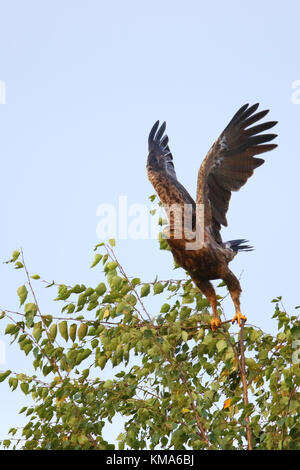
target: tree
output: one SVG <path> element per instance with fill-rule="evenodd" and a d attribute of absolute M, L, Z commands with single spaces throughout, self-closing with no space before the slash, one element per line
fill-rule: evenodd
<path fill-rule="evenodd" d="M 95 257 L 91 267 L 104 269 L 104 280 L 95 287 L 80 285 L 71 286 L 47 282 L 29 273 L 22 251 L 14 251 L 10 262 L 15 268 L 24 270 L 25 282 L 17 291 L 20 301 L 20 311 L 3 310 L 1 317 L 6 324 L 5 332 L 32 361 L 36 374 L 29 375 L 8 370 L 0 374 L 0 382 L 7 381 L 13 391 L 19 386 L 25 395 L 32 395 L 32 406 L 22 408 L 20 412 L 26 415 L 28 422 L 20 431 L 12 427 L 9 431 L 10 437 L 1 442 L 5 448 L 42 449 L 114 449 L 114 444 L 103 439 L 102 432 L 105 423 L 119 413 L 126 421 L 123 432 L 117 437 L 118 449 L 300 449 L 299 350 L 300 324 L 296 316 L 289 316 L 282 306 L 281 298 L 274 299 L 275 307 L 274 319 L 278 326 L 278 335 L 271 335 L 254 326 L 243 325 L 236 334 L 230 331 L 231 323 L 225 320 L 216 332 L 211 331 L 208 304 L 190 279 L 143 282 L 138 278 L 129 278 L 115 255 L 113 239 L 107 244 L 101 243 L 95 247 Z M 55 300 L 62 303 L 61 314 L 57 317 L 43 313 L 40 309 L 34 284 L 39 282 L 58 290 Z M 146 307 L 145 297 L 162 295 L 164 302 L 158 312 Z M 105 370 L 109 370 L 109 379 L 101 380 Z M 166 248 L 165 241 L 161 239 L 161 248 Z M 113 369 L 120 365 L 116 374 Z"/>

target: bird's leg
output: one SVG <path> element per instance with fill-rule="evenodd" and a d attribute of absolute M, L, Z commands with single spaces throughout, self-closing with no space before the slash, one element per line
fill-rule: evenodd
<path fill-rule="evenodd" d="M 215 331 L 221 324 L 221 320 L 218 313 L 217 308 L 217 300 L 215 291 L 213 286 L 209 281 L 205 281 L 192 278 L 196 285 L 205 296 L 210 303 L 211 305 L 213 314 L 211 322 L 211 327 L 212 331 Z"/>
<path fill-rule="evenodd" d="M 232 320 L 232 323 L 237 322 L 240 327 L 244 321 L 245 323 L 247 319 L 241 312 L 240 309 L 240 301 L 241 287 L 239 281 L 233 273 L 229 270 L 228 270 L 224 276 L 222 276 L 223 281 L 225 282 L 229 290 L 232 299 L 234 304 L 236 313 Z"/>

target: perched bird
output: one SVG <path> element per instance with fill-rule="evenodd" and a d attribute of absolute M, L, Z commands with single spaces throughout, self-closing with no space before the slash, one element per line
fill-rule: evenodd
<path fill-rule="evenodd" d="M 148 176 L 167 212 L 169 225 L 164 232 L 176 263 L 187 271 L 198 288 L 206 297 L 211 305 L 213 314 L 210 327 L 214 330 L 222 323 L 218 315 L 216 293 L 210 280 L 221 279 L 226 283 L 235 307 L 235 315 L 231 322 L 237 321 L 240 326 L 247 318 L 241 313 L 240 306 L 241 285 L 238 279 L 227 266 L 239 251 L 248 251 L 252 250 L 245 239 L 240 239 L 223 242 L 220 233 L 221 225 L 227 226 L 226 216 L 232 191 L 238 191 L 253 173 L 255 169 L 264 163 L 263 159 L 254 156 L 274 149 L 278 145 L 270 143 L 277 135 L 262 132 L 275 126 L 277 120 L 255 124 L 267 115 L 268 110 L 256 112 L 259 104 L 249 105 L 245 104 L 236 113 L 208 152 L 200 167 L 198 174 L 196 202 L 177 179 L 173 162 L 173 157 L 168 144 L 169 140 L 165 133 L 166 125 L 165 121 L 160 127 L 158 120 L 149 133 L 149 153 L 147 163 Z M 196 239 L 200 232 L 200 244 Z"/>

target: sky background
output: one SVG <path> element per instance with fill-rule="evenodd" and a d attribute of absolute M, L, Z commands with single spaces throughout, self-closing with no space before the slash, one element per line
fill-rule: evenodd
<path fill-rule="evenodd" d="M 261 109 L 270 109 L 269 119 L 280 121 L 276 128 L 278 149 L 265 155 L 266 162 L 239 192 L 233 194 L 228 215 L 229 226 L 222 233 L 224 239 L 248 238 L 255 247 L 255 252 L 240 254 L 230 266 L 237 275 L 242 273 L 242 311 L 251 323 L 271 332 L 275 330 L 272 299 L 280 294 L 289 313 L 299 303 L 299 161 L 300 100 L 299 31 L 300 4 L 298 0 L 251 1 L 247 4 L 236 0 L 184 1 L 171 0 L 49 1 L 0 1 L 0 79 L 6 84 L 6 104 L 0 104 L 0 172 L 1 184 L 0 215 L 1 228 L 0 261 L 8 260 L 13 250 L 22 247 L 31 273 L 38 273 L 45 279 L 70 284 L 81 283 L 96 285 L 102 277 L 101 270 L 89 270 L 96 242 L 97 208 L 102 203 L 117 204 L 120 195 L 127 196 L 129 204 L 150 204 L 148 196 L 155 193 L 146 175 L 147 139 L 150 128 L 157 119 L 165 120 L 178 178 L 194 197 L 198 168 L 207 151 L 239 107 L 245 103 L 261 102 Z M 157 240 L 146 239 L 117 241 L 117 256 L 129 275 L 141 275 L 144 280 L 165 279 L 184 276 L 182 269 L 174 272 L 170 253 L 158 249 Z M 20 391 L 10 392 L 6 382 L 0 385 L 0 439 L 7 437 L 8 428 L 24 423 L 17 411 L 30 401 Z M 23 273 L 0 263 L 0 308 L 18 309 L 17 287 L 24 282 Z M 32 365 L 4 335 L 1 321 L 0 339 L 6 346 L 6 358 L 0 369 L 29 373 Z M 38 293 L 44 312 L 51 313 L 59 307 L 51 302 L 56 292 L 40 289 Z M 116 423 L 107 430 L 108 439 L 119 434 L 120 426 Z M 233 306 L 229 298 L 224 308 L 229 319 L 233 314 Z"/>

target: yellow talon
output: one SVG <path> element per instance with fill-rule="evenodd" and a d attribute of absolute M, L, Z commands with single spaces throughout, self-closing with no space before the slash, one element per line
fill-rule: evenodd
<path fill-rule="evenodd" d="M 242 316 L 241 312 L 237 312 L 233 319 L 232 318 L 232 323 L 237 322 L 240 327 L 242 323 L 242 321 L 246 322 L 247 320 L 247 319 L 243 314 Z"/>
<path fill-rule="evenodd" d="M 221 321 L 219 317 L 217 316 L 213 316 L 212 320 L 211 321 L 211 330 L 214 331 L 221 326 Z"/>

